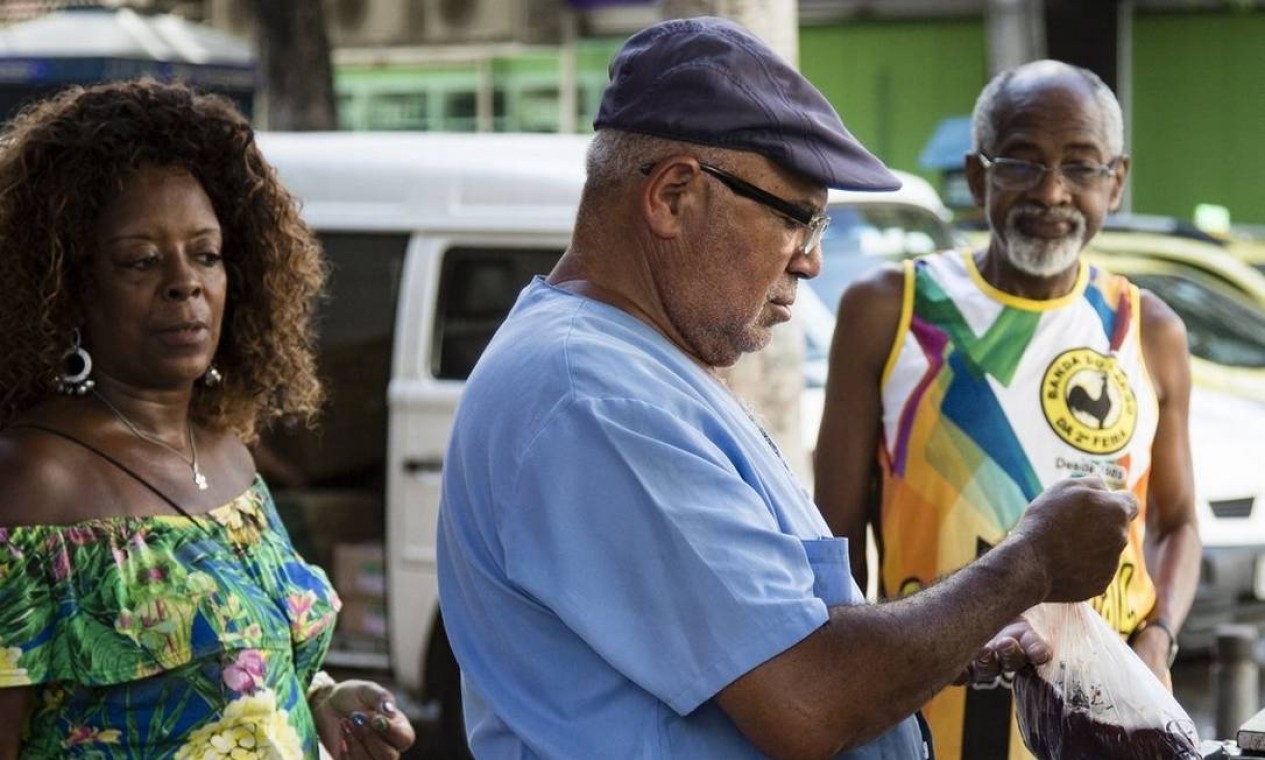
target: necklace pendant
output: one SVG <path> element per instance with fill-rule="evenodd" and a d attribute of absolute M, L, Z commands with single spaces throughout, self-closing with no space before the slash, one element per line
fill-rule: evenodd
<path fill-rule="evenodd" d="M 199 471 L 195 469 L 193 479 L 198 489 L 203 491 L 207 490 L 209 486 L 206 477 Z"/>

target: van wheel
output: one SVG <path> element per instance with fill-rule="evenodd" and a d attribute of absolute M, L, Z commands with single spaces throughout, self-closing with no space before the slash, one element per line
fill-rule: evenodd
<path fill-rule="evenodd" d="M 439 757 L 455 760 L 472 760 L 467 741 L 463 718 L 459 668 L 450 647 L 441 619 L 437 617 L 426 659 L 425 685 L 428 698 L 439 703 L 440 711 L 435 728 L 433 745 Z"/>

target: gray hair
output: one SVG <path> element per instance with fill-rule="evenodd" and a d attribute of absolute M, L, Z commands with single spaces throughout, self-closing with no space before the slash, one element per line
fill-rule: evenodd
<path fill-rule="evenodd" d="M 1012 79 L 1016 74 L 1031 68 L 1064 68 L 1080 75 L 1090 87 L 1102 117 L 1109 157 L 1113 158 L 1123 154 L 1124 144 L 1123 117 L 1121 107 L 1115 95 L 1099 76 L 1087 69 L 1052 60 L 1040 60 L 998 74 L 987 84 L 978 97 L 972 116 L 972 139 L 971 152 L 976 153 L 984 152 L 990 154 L 995 150 L 997 140 L 996 127 L 997 117 L 1004 104 L 1004 96 Z"/>
<path fill-rule="evenodd" d="M 641 171 L 642 167 L 654 164 L 671 155 L 689 155 L 703 161 L 724 167 L 727 163 L 722 149 L 695 143 L 673 140 L 611 128 L 604 128 L 597 131 L 589 147 L 586 158 L 587 177 L 583 188 L 576 224 L 576 234 L 601 235 L 606 204 L 618 203 L 622 193 L 645 178 Z"/>
<path fill-rule="evenodd" d="M 652 164 L 670 155 L 681 154 L 691 155 L 705 162 L 724 164 L 721 149 L 695 143 L 667 139 L 649 135 L 608 128 L 598 130 L 589 147 L 586 160 L 587 178 L 584 192 L 602 192 L 621 187 L 626 183 L 639 178 L 641 166 Z"/>

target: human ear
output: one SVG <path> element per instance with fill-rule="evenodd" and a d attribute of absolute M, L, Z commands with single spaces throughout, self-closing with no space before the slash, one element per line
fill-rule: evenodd
<path fill-rule="evenodd" d="M 651 168 L 641 196 L 643 217 L 653 234 L 664 239 L 677 238 L 683 232 L 683 223 L 686 213 L 699 202 L 697 179 L 702 175 L 696 159 L 686 156 L 672 156 L 659 161 Z"/>
<path fill-rule="evenodd" d="M 974 202 L 977 207 L 984 207 L 987 199 L 987 172 L 980 160 L 978 154 L 970 153 L 964 156 L 965 176 Z"/>
<path fill-rule="evenodd" d="M 1117 167 L 1112 179 L 1111 193 L 1109 203 L 1109 208 L 1112 212 L 1117 211 L 1122 201 L 1123 195 L 1123 190 L 1131 163 L 1129 155 L 1122 155 L 1117 161 Z"/>

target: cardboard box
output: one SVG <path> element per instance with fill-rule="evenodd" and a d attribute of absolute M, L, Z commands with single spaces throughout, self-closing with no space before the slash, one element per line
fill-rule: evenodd
<path fill-rule="evenodd" d="M 366 642 L 386 642 L 388 630 L 388 617 L 385 597 L 368 595 L 363 596 L 353 595 L 340 596 L 344 604 L 337 619 L 336 636 L 346 642 L 360 642 L 359 648 L 366 648 Z"/>
<path fill-rule="evenodd" d="M 281 490 L 274 493 L 278 509 L 298 549 L 305 559 L 330 571 L 334 568 L 334 547 L 340 543 L 381 543 L 385 532 L 384 497 L 380 491 L 357 489 L 304 489 L 300 490 Z"/>
<path fill-rule="evenodd" d="M 386 591 L 386 572 L 384 548 L 381 542 L 370 543 L 337 543 L 333 549 L 333 581 L 335 588 L 344 599 L 361 597 L 384 599 Z"/>

